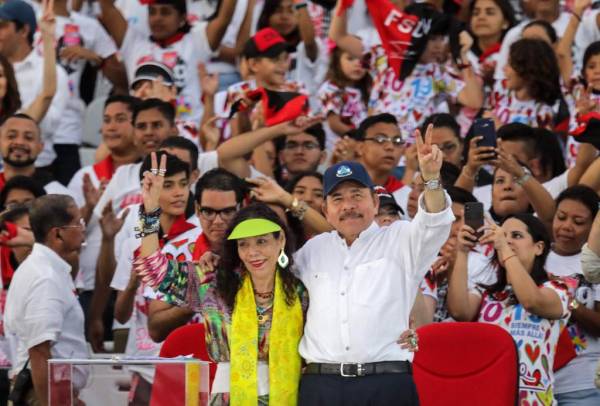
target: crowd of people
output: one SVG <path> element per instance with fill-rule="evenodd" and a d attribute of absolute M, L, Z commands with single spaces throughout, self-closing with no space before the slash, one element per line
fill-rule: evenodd
<path fill-rule="evenodd" d="M 411 362 L 419 349 L 417 328 L 431 323 L 473 321 L 498 325 L 513 337 L 519 357 L 519 405 L 600 406 L 600 1 L 585 0 L 7 0 L 0 3 L 0 405 L 48 405 L 48 359 L 85 359 L 108 350 L 134 357 L 156 357 L 169 334 L 183 325 L 203 323 L 207 353 L 217 369 L 211 385 L 210 405 L 419 405 Z M 132 365 L 129 405 L 148 405 L 152 395 L 153 367 Z M 84 135 L 93 117 L 86 106 L 102 103 L 99 141 L 92 162 L 83 161 Z M 88 369 L 74 368 L 72 377 L 76 397 L 90 380 Z"/>

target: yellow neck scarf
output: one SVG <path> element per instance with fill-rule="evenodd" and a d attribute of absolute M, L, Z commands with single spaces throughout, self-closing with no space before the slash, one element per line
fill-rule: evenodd
<path fill-rule="evenodd" d="M 303 330 L 303 315 L 299 297 L 296 297 L 292 306 L 287 305 L 281 279 L 277 270 L 275 281 L 273 312 L 269 341 L 269 404 L 279 406 L 296 405 L 301 368 L 301 359 L 298 352 L 298 346 Z M 256 406 L 258 402 L 257 366 L 258 360 L 258 324 L 256 306 L 252 284 L 249 276 L 244 276 L 241 289 L 237 293 L 234 311 L 232 317 L 230 349 L 230 405 L 235 406 Z"/>

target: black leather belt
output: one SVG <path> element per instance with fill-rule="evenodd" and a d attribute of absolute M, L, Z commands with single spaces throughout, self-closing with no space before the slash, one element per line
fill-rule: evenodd
<path fill-rule="evenodd" d="M 318 374 L 339 375 L 345 377 L 359 377 L 376 374 L 388 374 L 393 373 L 398 374 L 405 373 L 412 374 L 412 370 L 411 363 L 407 361 L 384 361 L 386 362 L 364 363 L 343 363 L 339 364 L 321 363 L 310 363 L 305 367 L 304 372 L 306 374 Z"/>

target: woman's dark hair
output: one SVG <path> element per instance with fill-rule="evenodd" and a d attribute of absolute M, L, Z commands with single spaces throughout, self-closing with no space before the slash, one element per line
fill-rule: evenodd
<path fill-rule="evenodd" d="M 297 288 L 299 281 L 294 275 L 291 270 L 293 263 L 292 255 L 295 250 L 295 242 L 293 236 L 276 213 L 265 204 L 261 203 L 253 203 L 239 211 L 231 222 L 225 235 L 228 236 L 237 225 L 244 221 L 249 219 L 262 218 L 273 222 L 277 224 L 281 227 L 286 238 L 285 252 L 289 259 L 289 265 L 284 269 L 280 269 L 280 275 L 282 282 L 287 304 L 290 306 L 297 297 Z M 217 291 L 226 304 L 233 310 L 235 302 L 235 298 L 238 291 L 241 287 L 243 266 L 238 253 L 237 240 L 225 240 L 220 254 L 221 260 L 221 264 L 217 271 Z M 279 238 L 279 232 L 272 233 L 275 238 Z"/>
<path fill-rule="evenodd" d="M 421 127 L 421 133 L 425 135 L 428 125 L 433 124 L 434 128 L 447 128 L 451 130 L 460 143 L 463 143 L 463 140 L 460 134 L 460 126 L 456 120 L 453 115 L 446 113 L 436 113 L 426 118 Z"/>
<path fill-rule="evenodd" d="M 520 221 L 526 225 L 527 231 L 531 236 L 534 242 L 544 242 L 544 247 L 542 253 L 534 259 L 532 269 L 530 275 L 536 285 L 539 286 L 549 280 L 545 268 L 545 264 L 550 248 L 550 236 L 546 227 L 538 218 L 530 214 L 517 214 L 508 216 L 502 221 L 502 225 L 508 220 L 513 218 Z M 500 292 L 506 288 L 507 282 L 507 275 L 506 270 L 499 262 L 498 254 L 496 251 L 491 261 L 497 266 L 497 282 L 491 285 L 479 285 L 492 294 Z"/>
<path fill-rule="evenodd" d="M 29 207 L 25 205 L 16 205 L 10 209 L 0 215 L 0 223 L 9 222 L 13 223 L 26 216 L 29 217 Z"/>
<path fill-rule="evenodd" d="M 538 39 L 531 39 L 523 38 L 512 44 L 510 48 L 509 63 L 512 68 L 523 80 L 530 96 L 535 100 L 550 105 L 554 105 L 554 103 L 562 97 L 560 86 L 560 76 L 558 63 L 555 53 L 548 43 Z"/>
<path fill-rule="evenodd" d="M 24 190 L 28 191 L 36 198 L 43 196 L 47 194 L 43 187 L 39 184 L 31 177 L 20 175 L 13 177 L 7 181 L 4 187 L 0 193 L 0 208 L 4 209 L 6 205 L 6 201 L 10 192 L 14 190 Z"/>
<path fill-rule="evenodd" d="M 329 66 L 326 78 L 337 86 L 341 88 L 351 85 L 350 81 L 343 72 L 341 66 L 341 59 L 342 55 L 345 51 L 339 47 L 336 46 L 331 54 Z M 369 73 L 367 71 L 362 79 L 353 85 L 360 90 L 363 103 L 367 105 L 369 101 L 370 94 L 372 83 L 372 79 Z"/>
<path fill-rule="evenodd" d="M 564 173 L 567 169 L 563 152 L 563 147 L 558 135 L 551 131 L 545 128 L 537 127 L 539 128 L 533 128 L 533 134 L 536 140 L 536 148 L 538 151 L 541 167 L 545 170 L 550 169 L 550 177 L 554 178 Z"/>
<path fill-rule="evenodd" d="M 592 189 L 586 186 L 582 185 L 576 185 L 566 189 L 560 193 L 556 200 L 556 207 L 558 207 L 561 202 L 565 200 L 571 200 L 576 201 L 582 204 L 590 211 L 592 220 L 595 218 L 598 211 L 598 205 L 600 202 L 600 198 L 596 192 Z"/>
<path fill-rule="evenodd" d="M 13 67 L 6 57 L 0 54 L 0 60 L 6 81 L 6 92 L 4 97 L 2 100 L 0 108 L 0 124 L 4 123 L 4 121 L 18 111 L 21 107 L 21 102 L 20 95 Z"/>
<path fill-rule="evenodd" d="M 281 4 L 282 0 L 265 0 L 262 12 L 258 20 L 257 27 L 257 31 L 265 28 L 270 27 L 269 22 L 272 15 L 276 13 Z M 291 33 L 284 37 L 287 43 L 293 46 L 297 46 L 301 39 L 299 29 L 297 26 Z"/>
<path fill-rule="evenodd" d="M 161 4 L 166 5 L 173 6 L 178 13 L 183 17 L 184 24 L 179 27 L 177 31 L 185 34 L 189 32 L 192 28 L 187 19 L 187 5 L 185 0 L 156 0 L 152 3 L 157 4 Z M 218 6 L 217 7 L 217 13 L 218 11 Z"/>
<path fill-rule="evenodd" d="M 323 175 L 320 173 L 316 171 L 305 171 L 307 172 L 303 172 L 299 173 L 290 179 L 285 186 L 285 190 L 291 193 L 296 186 L 300 181 L 301 180 L 306 177 L 313 177 L 317 179 L 322 183 L 323 183 Z"/>
<path fill-rule="evenodd" d="M 508 22 L 508 27 L 502 31 L 502 37 L 504 37 L 504 34 L 512 27 L 516 24 L 516 20 L 514 10 L 511 4 L 508 0 L 492 0 L 500 9 L 504 19 Z M 469 3 L 468 16 L 467 20 L 470 23 L 477 0 L 474 0 Z"/>
<path fill-rule="evenodd" d="M 581 71 L 581 76 L 584 80 L 584 82 L 587 86 L 587 83 L 585 83 L 585 69 L 587 64 L 592 57 L 600 54 L 600 41 L 596 41 L 596 42 L 591 43 L 586 49 L 584 53 L 582 66 Z"/>
<path fill-rule="evenodd" d="M 529 22 L 523 29 L 523 31 L 528 28 L 532 27 L 537 26 L 541 27 L 546 33 L 548 36 L 552 44 L 554 44 L 558 41 L 558 37 L 556 31 L 552 25 L 548 22 L 543 20 L 536 20 Z"/>

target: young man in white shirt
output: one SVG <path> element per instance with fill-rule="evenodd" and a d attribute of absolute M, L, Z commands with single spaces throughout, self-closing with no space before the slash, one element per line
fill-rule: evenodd
<path fill-rule="evenodd" d="M 122 166 L 135 163 L 139 156 L 133 142 L 133 125 L 132 120 L 133 112 L 139 100 L 133 97 L 117 95 L 109 97 L 105 103 L 101 132 L 104 144 L 110 152 L 109 156 L 93 165 L 87 166 L 79 170 L 70 181 L 68 187 L 82 213 L 87 225 L 86 232 L 86 244 L 81 253 L 80 268 L 76 282 L 77 289 L 81 289 L 80 300 L 86 314 L 95 284 L 96 265 L 101 243 L 101 233 L 99 225 L 99 219 L 93 215 L 93 210 L 103 189 L 110 180 L 117 169 Z"/>
<path fill-rule="evenodd" d="M 20 0 L 13 0 L 5 3 L 0 8 L 0 53 L 8 59 L 13 65 L 18 86 L 22 105 L 30 105 L 35 98 L 39 95 L 43 85 L 43 59 L 38 52 L 33 49 L 34 35 L 37 25 L 34 10 L 30 5 Z M 56 157 L 53 145 L 55 136 L 63 116 L 70 93 L 67 74 L 62 67 L 57 66 L 57 78 L 56 91 L 45 117 L 40 124 L 44 147 L 35 163 L 37 167 L 47 167 L 51 165 Z"/>
<path fill-rule="evenodd" d="M 7 331 L 17 337 L 17 361 L 12 372 L 16 374 L 22 369 L 28 359 L 37 404 L 48 405 L 48 359 L 53 358 L 89 358 L 84 332 L 84 316 L 76 294 L 72 273 L 77 267 L 85 227 L 78 208 L 73 199 L 65 195 L 47 195 L 37 199 L 31 209 L 30 222 L 36 242 L 30 255 L 18 268 L 12 280 L 7 296 L 5 319 Z M 73 371 L 72 380 L 76 393 L 86 385 L 88 370 L 75 367 Z"/>
<path fill-rule="evenodd" d="M 36 160 L 43 149 L 44 145 L 41 138 L 41 130 L 37 123 L 30 117 L 24 114 L 18 113 L 10 117 L 5 121 L 0 129 L 0 152 L 4 165 L 3 169 L 0 173 L 0 191 L 3 188 L 5 183 L 12 178 L 19 175 L 31 177 L 41 187 L 43 187 L 48 194 L 65 194 L 70 195 L 70 191 L 61 184 L 53 179 L 47 171 L 36 169 L 35 164 Z"/>
<path fill-rule="evenodd" d="M 379 202 L 368 173 L 361 164 L 349 161 L 342 162 L 329 168 L 324 175 L 324 191 L 327 197 L 323 209 L 326 219 L 337 230 L 311 238 L 295 255 L 299 277 L 308 290 L 311 302 L 299 351 L 308 364 L 300 381 L 299 406 L 331 406 L 348 404 L 363 405 L 418 405 L 418 398 L 411 372 L 412 354 L 397 344 L 398 336 L 409 327 L 409 315 L 423 277 L 435 260 L 440 248 L 449 234 L 454 217 L 451 210 L 451 203 L 441 186 L 440 173 L 442 154 L 438 147 L 431 144 L 432 130 L 430 126 L 423 142 L 420 133 L 416 135 L 419 163 L 426 186 L 419 203 L 419 210 L 412 222 L 398 221 L 387 227 L 379 228 L 374 221 Z"/>

